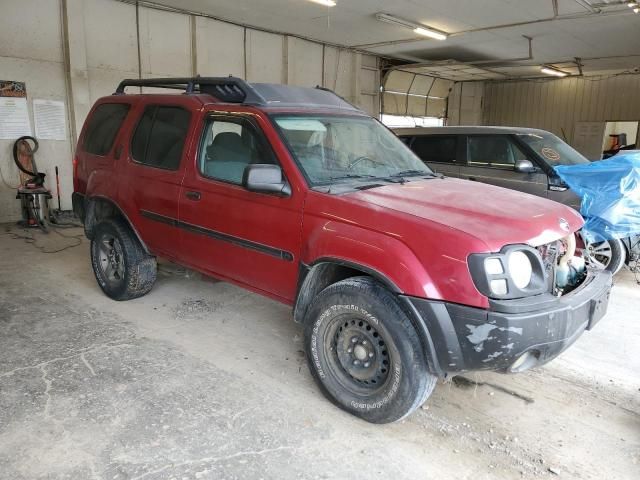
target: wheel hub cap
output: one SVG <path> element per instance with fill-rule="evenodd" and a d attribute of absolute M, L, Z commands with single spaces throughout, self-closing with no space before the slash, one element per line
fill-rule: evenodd
<path fill-rule="evenodd" d="M 348 378 L 367 388 L 376 388 L 381 386 L 388 376 L 389 368 L 389 356 L 386 344 L 376 329 L 365 320 L 355 319 L 343 320 L 337 329 L 334 344 L 335 352 L 339 365 Z"/>
<path fill-rule="evenodd" d="M 121 281 L 124 276 L 124 261 L 122 253 L 122 248 L 119 240 L 111 236 L 104 236 L 98 246 L 99 250 L 100 269 L 108 282 L 113 283 Z"/>
<path fill-rule="evenodd" d="M 353 353 L 354 353 L 355 358 L 361 361 L 366 359 L 368 357 L 368 353 L 366 349 L 366 348 L 361 345 L 357 345 L 354 349 Z"/>

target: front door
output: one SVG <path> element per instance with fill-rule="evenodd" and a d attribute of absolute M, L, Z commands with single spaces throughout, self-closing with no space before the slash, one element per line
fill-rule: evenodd
<path fill-rule="evenodd" d="M 541 169 L 532 173 L 526 173 L 515 170 L 515 165 L 518 160 L 530 160 L 536 165 L 535 161 L 529 158 L 525 152 L 517 145 L 509 135 L 475 135 L 467 137 L 466 146 L 466 164 L 460 167 L 461 178 L 495 185 L 544 197 L 547 195 L 547 175 Z"/>
<path fill-rule="evenodd" d="M 202 137 L 195 162 L 190 162 L 180 193 L 180 225 L 183 252 L 187 264 L 218 277 L 230 280 L 285 301 L 292 302 L 296 292 L 300 252 L 303 202 L 301 192 L 295 189 L 290 196 L 250 192 L 242 186 L 244 168 L 250 164 L 279 164 L 278 160 L 263 132 L 263 128 L 272 128 L 264 118 L 240 113 L 213 113 L 204 120 Z"/>

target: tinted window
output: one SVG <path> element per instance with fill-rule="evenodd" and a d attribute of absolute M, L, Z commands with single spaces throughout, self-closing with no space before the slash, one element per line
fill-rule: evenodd
<path fill-rule="evenodd" d="M 149 166 L 171 170 L 178 170 L 190 120 L 190 112 L 178 107 L 156 106 L 149 106 L 145 110 L 143 115 L 139 122 L 132 140 L 131 150 L 134 160 Z"/>
<path fill-rule="evenodd" d="M 89 121 L 83 144 L 83 150 L 88 153 L 101 156 L 105 155 L 110 151 L 116 136 L 130 108 L 129 104 L 102 104 L 96 108 Z"/>
<path fill-rule="evenodd" d="M 516 161 L 527 159 L 526 155 L 523 152 L 508 136 L 494 135 L 496 136 L 472 136 L 468 138 L 468 144 L 467 159 L 469 164 L 488 165 L 498 167 L 513 167 Z"/>
<path fill-rule="evenodd" d="M 155 110 L 155 107 L 147 107 L 136 128 L 134 136 L 132 140 L 131 150 L 132 156 L 135 160 L 144 163 L 145 153 L 146 150 L 154 114 Z"/>
<path fill-rule="evenodd" d="M 275 160 L 271 150 L 255 128 L 247 121 L 243 119 L 221 119 L 216 118 L 209 120 L 205 128 L 205 136 L 200 151 L 198 163 L 201 173 L 205 176 L 237 184 L 241 184 L 245 167 L 250 164 L 276 164 Z"/>
<path fill-rule="evenodd" d="M 456 161 L 457 153 L 457 137 L 453 136 L 416 136 L 411 147 L 416 154 L 425 162 L 429 162 L 452 163 Z"/>

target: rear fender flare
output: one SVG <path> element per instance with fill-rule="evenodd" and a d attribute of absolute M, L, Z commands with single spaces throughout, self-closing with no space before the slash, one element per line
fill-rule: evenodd
<path fill-rule="evenodd" d="M 85 215 L 84 228 L 87 238 L 92 239 L 96 224 L 101 220 L 105 218 L 119 217 L 123 219 L 137 238 L 145 252 L 150 255 L 152 254 L 129 218 L 120 206 L 113 200 L 100 195 L 95 195 L 85 200 Z"/>

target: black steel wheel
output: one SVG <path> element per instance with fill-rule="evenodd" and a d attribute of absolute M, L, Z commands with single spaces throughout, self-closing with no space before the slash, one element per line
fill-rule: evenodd
<path fill-rule="evenodd" d="M 347 314 L 337 318 L 332 328 L 335 332 L 334 342 L 329 351 L 328 359 L 331 363 L 336 375 L 340 376 L 342 382 L 351 384 L 350 389 L 361 389 L 363 393 L 372 392 L 383 388 L 389 377 L 390 366 L 390 356 L 385 342 L 379 332 L 365 319 L 360 316 Z"/>
<path fill-rule="evenodd" d="M 309 307 L 305 321 L 305 346 L 311 373 L 325 395 L 339 407 L 372 423 L 387 423 L 400 420 L 410 414 L 426 400 L 434 388 L 437 378 L 429 372 L 422 343 L 415 329 L 396 296 L 370 277 L 354 277 L 333 284 L 318 294 Z"/>

